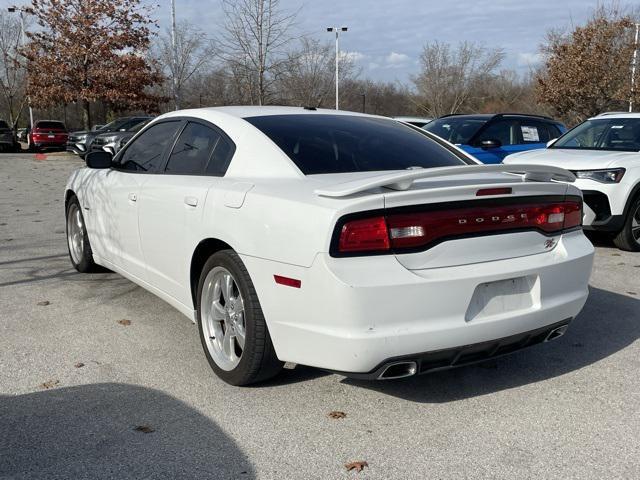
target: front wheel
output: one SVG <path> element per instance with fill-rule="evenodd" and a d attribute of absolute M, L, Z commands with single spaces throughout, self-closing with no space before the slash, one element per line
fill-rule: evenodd
<path fill-rule="evenodd" d="M 634 199 L 631 205 L 622 230 L 614 237 L 614 242 L 617 247 L 623 250 L 630 251 L 640 251 L 640 195 Z"/>
<path fill-rule="evenodd" d="M 73 196 L 68 202 L 66 214 L 66 232 L 68 248 L 71 262 L 75 269 L 80 272 L 85 273 L 93 272 L 99 270 L 93 259 L 92 251 L 80 205 L 77 197 Z"/>
<path fill-rule="evenodd" d="M 238 255 L 232 250 L 223 250 L 212 255 L 204 265 L 199 281 L 197 295 L 197 318 L 200 337 L 208 362 L 216 374 L 224 381 L 232 385 L 241 386 L 266 380 L 278 374 L 284 365 L 277 359 L 255 289 L 244 264 Z"/>

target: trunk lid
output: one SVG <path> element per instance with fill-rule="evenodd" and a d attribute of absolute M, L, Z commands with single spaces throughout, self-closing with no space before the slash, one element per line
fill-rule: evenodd
<path fill-rule="evenodd" d="M 316 194 L 321 196 L 359 198 L 370 195 L 382 195 L 384 203 L 383 210 L 352 215 L 338 226 L 339 241 L 334 241 L 333 252 L 337 248 L 337 256 L 351 254 L 367 241 L 375 242 L 376 253 L 393 253 L 398 261 L 408 269 L 416 271 L 494 261 L 540 254 L 553 250 L 566 226 L 565 217 L 574 225 L 580 225 L 581 203 L 579 190 L 557 179 L 571 181 L 575 178 L 570 172 L 552 167 L 495 165 L 431 169 L 413 172 L 400 172 L 375 175 L 317 189 Z M 362 216 L 373 218 L 372 223 L 360 220 Z M 388 244 L 385 239 L 385 222 Z"/>
<path fill-rule="evenodd" d="M 488 226 L 466 233 L 446 235 L 427 248 L 419 251 L 395 254 L 397 260 L 408 269 L 415 270 L 455 266 L 500 260 L 544 253 L 554 248 L 561 233 L 549 234 L 516 225 L 502 229 L 502 223 L 511 215 L 523 215 L 523 206 L 562 201 L 566 198 L 568 184 L 555 182 L 525 182 L 519 177 L 507 174 L 477 174 L 452 179 L 444 178 L 414 182 L 410 190 L 385 193 L 385 211 L 388 217 L 396 212 L 411 211 L 443 212 L 445 216 L 442 221 L 449 224 L 463 222 L 470 225 L 474 222 Z M 492 229 L 497 222 L 497 230 Z"/>

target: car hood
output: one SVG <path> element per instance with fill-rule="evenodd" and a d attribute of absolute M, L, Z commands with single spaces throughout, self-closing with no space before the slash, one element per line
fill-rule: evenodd
<path fill-rule="evenodd" d="M 502 162 L 509 164 L 536 164 L 557 166 L 569 170 L 582 170 L 599 169 L 619 166 L 620 164 L 629 160 L 636 160 L 640 159 L 640 152 L 628 152 L 597 150 L 586 150 L 551 148 L 545 149 L 533 150 L 510 155 Z"/>

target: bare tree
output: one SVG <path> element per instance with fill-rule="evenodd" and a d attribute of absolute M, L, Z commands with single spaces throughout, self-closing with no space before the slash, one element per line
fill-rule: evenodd
<path fill-rule="evenodd" d="M 167 79 L 175 79 L 177 94 L 179 104 L 194 77 L 212 67 L 217 54 L 214 41 L 194 25 L 186 21 L 181 21 L 176 28 L 176 61 L 174 62 L 170 30 L 160 36 L 156 49 L 156 54 Z"/>
<path fill-rule="evenodd" d="M 262 105 L 268 102 L 272 86 L 287 60 L 284 47 L 292 40 L 291 32 L 297 13 L 288 13 L 281 10 L 280 0 L 223 0 L 225 15 L 224 33 L 221 40 L 221 56 L 228 64 L 235 77 L 246 93 L 251 103 Z"/>
<path fill-rule="evenodd" d="M 21 27 L 18 18 L 8 16 L 5 12 L 0 11 L 0 93 L 4 107 L 1 111 L 6 112 L 7 118 L 14 131 L 16 129 L 18 120 L 23 109 L 26 104 L 25 85 L 25 71 L 19 55 L 21 39 Z"/>
<path fill-rule="evenodd" d="M 418 92 L 419 109 L 430 116 L 435 117 L 451 113 L 457 113 L 474 98 L 474 85 L 477 79 L 491 75 L 501 63 L 504 57 L 503 49 L 487 49 L 475 43 L 469 42 L 462 42 L 454 49 L 447 43 L 436 42 L 425 45 L 420 58 L 421 72 L 412 79 Z"/>
<path fill-rule="evenodd" d="M 281 96 L 285 103 L 301 106 L 313 106 L 317 107 L 324 106 L 329 95 L 333 94 L 335 83 L 335 54 L 332 45 L 320 42 L 319 40 L 302 37 L 300 44 L 300 48 L 289 53 L 286 67 L 282 73 L 278 85 Z M 348 53 L 344 53 L 339 59 L 339 79 L 341 83 L 348 79 L 355 78 L 358 73 L 353 60 Z"/>

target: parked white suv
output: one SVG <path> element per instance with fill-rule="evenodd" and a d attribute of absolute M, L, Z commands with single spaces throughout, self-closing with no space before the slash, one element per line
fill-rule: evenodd
<path fill-rule="evenodd" d="M 605 113 L 587 120 L 551 143 L 546 149 L 523 152 L 508 156 L 503 162 L 509 164 L 534 164 L 558 166 L 573 172 L 578 179 L 574 184 L 583 191 L 584 207 L 583 224 L 585 229 L 612 233 L 615 243 L 621 250 L 640 251 L 640 113 Z"/>

